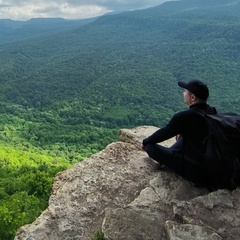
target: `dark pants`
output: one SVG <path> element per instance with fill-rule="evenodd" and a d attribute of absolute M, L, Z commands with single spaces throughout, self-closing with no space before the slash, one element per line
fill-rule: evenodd
<path fill-rule="evenodd" d="M 182 153 L 180 149 L 182 142 L 181 138 L 173 145 L 169 148 L 156 144 L 149 144 L 145 146 L 145 149 L 149 156 L 150 157 L 160 163 L 164 165 L 175 172 L 176 173 L 186 179 L 196 184 L 201 186 L 205 186 L 207 180 L 205 172 L 203 168 L 200 163 L 190 158 Z"/>

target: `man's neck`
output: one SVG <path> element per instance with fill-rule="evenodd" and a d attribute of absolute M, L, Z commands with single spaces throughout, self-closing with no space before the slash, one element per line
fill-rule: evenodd
<path fill-rule="evenodd" d="M 196 100 L 195 100 L 189 104 L 189 108 L 190 107 L 197 104 L 206 104 L 206 101 L 202 100 L 198 100 L 200 99 Z"/>

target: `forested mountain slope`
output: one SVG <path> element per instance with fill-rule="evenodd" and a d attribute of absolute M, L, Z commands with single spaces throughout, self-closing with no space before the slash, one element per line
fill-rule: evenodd
<path fill-rule="evenodd" d="M 28 107 L 51 107 L 59 101 L 77 99 L 84 109 L 90 106 L 112 107 L 116 105 L 139 112 L 136 108 L 151 104 L 154 111 L 160 112 L 159 105 L 169 110 L 169 101 L 177 108 L 179 99 L 175 85 L 176 81 L 194 78 L 204 79 L 210 86 L 213 95 L 219 107 L 223 109 L 229 107 L 233 110 L 238 110 L 228 98 L 228 94 L 235 95 L 238 86 L 239 68 L 239 30 L 239 18 L 236 13 L 240 4 L 234 1 L 218 1 L 179 1 L 177 2 L 168 2 L 158 7 L 114 15 L 107 15 L 100 18 L 96 21 L 83 27 L 74 29 L 50 36 L 23 41 L 15 45 L 4 45 L 1 49 L 1 65 L 3 69 L 1 73 L 2 88 L 1 95 L 6 100 Z M 142 113 L 145 119 L 151 113 L 146 111 L 146 115 Z M 103 109 L 103 113 L 107 113 L 110 109 Z M 143 124 L 142 121 L 135 124 Z"/>
<path fill-rule="evenodd" d="M 10 228 L 6 236 L 10 236 L 24 218 L 21 210 L 25 208 L 27 213 L 31 207 L 31 200 L 24 202 L 29 205 L 18 207 L 16 199 L 28 196 L 40 199 L 38 206 L 46 205 L 46 195 L 49 191 L 51 178 L 57 171 L 85 158 L 105 147 L 108 143 L 117 140 L 117 131 L 124 127 L 133 127 L 146 124 L 160 126 L 166 123 L 173 114 L 185 107 L 182 101 L 182 90 L 177 87 L 177 81 L 186 81 L 193 78 L 202 79 L 208 84 L 211 92 L 210 103 L 218 107 L 219 111 L 232 111 L 240 113 L 239 103 L 240 99 L 240 47 L 239 22 L 240 2 L 231 0 L 184 0 L 168 2 L 153 8 L 103 16 L 85 23 L 76 22 L 59 27 L 67 22 L 61 19 L 51 20 L 46 27 L 47 19 L 31 20 L 31 26 L 24 26 L 11 22 L 12 28 L 6 33 L 0 32 L 0 113 L 0 136 L 4 157 L 0 157 L 2 180 L 0 179 L 0 230 Z M 34 185 L 33 177 L 38 175 L 38 188 L 27 188 Z M 23 166 L 18 172 L 18 159 L 24 156 Z M 19 213 L 22 217 L 11 225 L 11 219 L 17 219 Z M 30 173 L 29 181 L 26 181 L 26 172 Z M 10 210 L 11 206 L 18 210 L 14 213 Z M 20 196 L 13 196 L 19 192 L 25 192 Z M 12 182 L 7 187 L 5 182 Z M 34 217 L 30 214 L 28 221 Z M 14 151 L 15 155 L 7 154 Z"/>

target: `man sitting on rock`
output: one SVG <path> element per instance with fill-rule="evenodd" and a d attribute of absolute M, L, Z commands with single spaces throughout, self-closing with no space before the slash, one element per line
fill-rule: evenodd
<path fill-rule="evenodd" d="M 204 118 L 196 112 L 207 113 L 216 113 L 215 109 L 207 104 L 207 100 L 209 96 L 209 89 L 202 81 L 196 80 L 192 80 L 187 83 L 182 82 L 178 82 L 178 85 L 184 89 L 183 96 L 184 102 L 190 107 L 186 110 L 175 114 L 166 126 L 158 130 L 142 142 L 142 149 L 147 152 L 150 157 L 158 162 L 162 165 L 164 165 L 186 179 L 200 186 L 207 186 L 207 175 L 206 170 L 201 163 L 203 154 L 205 150 L 203 142 L 208 133 L 207 125 Z M 164 147 L 156 143 L 159 143 L 175 136 L 179 136 L 175 144 L 169 148 Z"/>

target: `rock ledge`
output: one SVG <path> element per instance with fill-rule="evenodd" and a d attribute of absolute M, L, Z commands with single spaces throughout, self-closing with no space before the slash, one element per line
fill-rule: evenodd
<path fill-rule="evenodd" d="M 48 208 L 31 224 L 21 227 L 16 235 L 15 240 L 71 240 L 75 239 L 90 240 L 98 230 L 103 232 L 106 240 L 181 240 L 204 239 L 218 240 L 222 239 L 227 240 L 239 239 L 240 233 L 240 193 L 239 188 L 235 191 L 220 190 L 210 193 L 205 189 L 197 188 L 168 170 L 159 170 L 157 163 L 149 158 L 146 153 L 140 150 L 141 141 L 158 128 L 150 126 L 144 126 L 132 129 L 122 129 L 119 133 L 119 142 L 110 144 L 102 151 L 81 162 L 76 164 L 70 169 L 56 175 Z M 166 146 L 172 144 L 174 140 L 172 139 L 164 143 Z"/>

